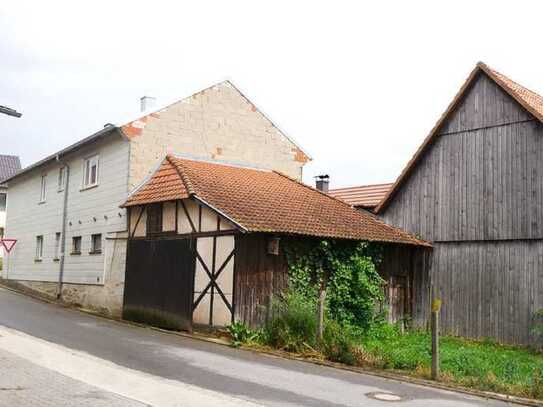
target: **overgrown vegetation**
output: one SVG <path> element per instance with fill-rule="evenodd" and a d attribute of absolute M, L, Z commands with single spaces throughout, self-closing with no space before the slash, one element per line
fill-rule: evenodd
<path fill-rule="evenodd" d="M 409 375 L 430 379 L 431 353 L 431 341 L 429 333 L 422 331 L 403 332 L 397 327 L 386 323 L 386 316 L 377 305 L 383 300 L 383 281 L 375 270 L 379 260 L 379 251 L 371 245 L 358 243 L 334 241 L 315 241 L 302 243 L 295 242 L 286 247 L 290 271 L 290 287 L 285 293 L 272 299 L 268 321 L 258 330 L 251 330 L 239 322 L 231 326 L 230 331 L 235 347 L 243 343 L 267 347 L 352 365 L 383 369 L 393 369 Z M 491 341 L 476 341 L 453 337 L 443 337 L 440 344 L 442 381 L 479 389 L 528 397 L 543 399 L 543 355 L 534 351 L 497 344 Z M 319 292 L 323 285 L 325 279 L 326 293 L 324 307 L 322 339 L 318 339 L 318 324 Z"/>

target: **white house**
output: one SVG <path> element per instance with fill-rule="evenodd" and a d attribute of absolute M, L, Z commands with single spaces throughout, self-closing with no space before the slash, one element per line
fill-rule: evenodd
<path fill-rule="evenodd" d="M 7 192 L 7 184 L 3 183 L 3 180 L 9 178 L 21 169 L 20 158 L 16 156 L 6 155 L 0 155 L 0 238 L 4 237 L 4 232 L 6 220 Z M 0 258 L 4 257 L 3 256 L 3 250 L 0 246 Z"/>
<path fill-rule="evenodd" d="M 7 180 L 10 191 L 6 234 L 19 240 L 9 259 L 9 267 L 4 268 L 3 277 L 8 284 L 18 284 L 35 291 L 113 315 L 121 313 L 126 256 L 127 220 L 126 210 L 119 207 L 126 199 L 128 192 L 144 180 L 168 152 L 177 152 L 209 159 L 219 159 L 279 170 L 295 178 L 301 179 L 303 165 L 310 159 L 300 147 L 283 133 L 234 86 L 227 80 L 158 110 L 118 126 L 109 124 L 96 133 L 26 168 Z M 142 106 L 148 102 L 148 98 L 142 98 Z"/>

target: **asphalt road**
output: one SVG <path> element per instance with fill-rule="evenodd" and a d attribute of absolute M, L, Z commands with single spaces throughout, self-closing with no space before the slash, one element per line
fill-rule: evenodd
<path fill-rule="evenodd" d="M 407 406 L 505 406 L 509 403 L 478 398 L 459 393 L 449 392 L 311 364 L 277 358 L 115 322 L 43 302 L 0 288 L 0 325 L 22 332 L 26 334 L 107 360 L 121 366 L 250 401 L 267 406 L 303 405 L 308 406 L 378 406 L 396 404 Z M 376 392 L 390 393 L 401 396 L 402 401 L 395 403 L 376 400 L 367 395 Z"/>

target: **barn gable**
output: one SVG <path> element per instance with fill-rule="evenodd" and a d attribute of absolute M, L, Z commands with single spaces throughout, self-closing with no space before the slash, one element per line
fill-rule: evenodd
<path fill-rule="evenodd" d="M 402 172 L 393 186 L 374 211 L 378 213 L 383 213 L 404 183 L 411 175 L 418 163 L 440 135 L 484 128 L 534 120 L 543 123 L 543 97 L 527 89 L 481 62 L 479 62 L 446 110 Z"/>

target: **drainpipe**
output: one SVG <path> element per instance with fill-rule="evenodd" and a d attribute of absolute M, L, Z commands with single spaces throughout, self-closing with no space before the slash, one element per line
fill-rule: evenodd
<path fill-rule="evenodd" d="M 62 226 L 60 246 L 60 256 L 59 275 L 57 293 L 57 299 L 61 299 L 62 293 L 63 276 L 64 272 L 65 258 L 66 236 L 67 212 L 68 196 L 69 184 L 70 168 L 65 162 L 61 160 L 59 155 L 56 156 L 56 161 L 62 165 L 65 169 L 64 192 L 63 208 L 62 219 Z"/>

